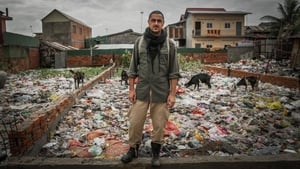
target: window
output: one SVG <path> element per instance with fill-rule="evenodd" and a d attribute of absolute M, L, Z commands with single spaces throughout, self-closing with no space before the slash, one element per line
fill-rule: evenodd
<path fill-rule="evenodd" d="M 72 27 L 74 35 L 76 32 L 76 26 L 74 25 Z"/>
<path fill-rule="evenodd" d="M 82 35 L 83 31 L 83 29 L 81 27 L 80 29 L 79 32 L 80 30 L 80 35 Z"/>
<path fill-rule="evenodd" d="M 212 45 L 207 44 L 206 47 L 207 48 L 212 48 Z"/>
<path fill-rule="evenodd" d="M 232 46 L 230 45 L 224 45 L 224 50 L 226 50 L 230 47 Z"/>
<path fill-rule="evenodd" d="M 178 29 L 179 28 L 175 28 L 175 38 L 179 38 Z"/>
<path fill-rule="evenodd" d="M 242 34 L 242 22 L 236 22 L 236 36 L 241 36 Z"/>
<path fill-rule="evenodd" d="M 225 23 L 225 28 L 230 28 L 230 23 Z"/>
<path fill-rule="evenodd" d="M 198 36 L 196 35 L 200 36 L 201 34 L 201 22 L 195 22 L 195 35 Z"/>
<path fill-rule="evenodd" d="M 213 28 L 213 24 L 211 23 L 207 23 L 207 28 Z"/>
<path fill-rule="evenodd" d="M 169 29 L 169 36 L 170 38 L 174 38 L 173 31 L 175 28 L 171 27 Z"/>
<path fill-rule="evenodd" d="M 195 48 L 201 48 L 201 44 L 199 43 L 195 43 Z"/>

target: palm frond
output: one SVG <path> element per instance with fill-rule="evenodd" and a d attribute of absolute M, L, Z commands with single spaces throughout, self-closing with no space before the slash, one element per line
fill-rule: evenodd
<path fill-rule="evenodd" d="M 273 33 L 277 33 L 277 37 L 281 39 L 284 39 L 289 37 L 292 35 L 299 33 L 300 25 L 300 4 L 298 0 L 285 0 L 283 4 L 279 3 L 278 4 L 278 8 L 277 8 L 281 16 L 279 17 L 272 16 L 268 15 L 261 17 L 261 20 L 266 20 L 272 22 L 272 28 L 271 28 Z"/>

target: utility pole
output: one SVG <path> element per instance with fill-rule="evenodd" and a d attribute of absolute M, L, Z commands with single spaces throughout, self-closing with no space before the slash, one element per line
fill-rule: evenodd
<path fill-rule="evenodd" d="M 91 37 L 89 39 L 90 53 L 90 65 L 93 65 L 92 60 L 93 62 L 93 47 Z"/>
<path fill-rule="evenodd" d="M 140 12 L 141 16 L 141 34 L 143 31 L 143 26 L 142 28 L 143 22 L 143 13 L 145 12 L 142 11 Z"/>
<path fill-rule="evenodd" d="M 33 29 L 31 24 L 30 27 L 31 35 L 34 36 L 33 33 Z"/>

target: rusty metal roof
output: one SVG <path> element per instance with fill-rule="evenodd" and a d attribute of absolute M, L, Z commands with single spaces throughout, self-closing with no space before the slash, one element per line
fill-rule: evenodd
<path fill-rule="evenodd" d="M 71 46 L 66 46 L 61 44 L 57 42 L 43 41 L 43 43 L 54 48 L 62 51 L 67 50 L 78 50 L 78 48 L 75 48 Z"/>

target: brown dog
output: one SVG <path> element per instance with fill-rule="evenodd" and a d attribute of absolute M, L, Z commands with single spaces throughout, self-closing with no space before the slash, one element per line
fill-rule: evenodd
<path fill-rule="evenodd" d="M 75 89 L 79 88 L 79 87 L 80 82 L 83 86 L 84 81 L 84 78 L 85 74 L 83 72 L 70 70 L 70 71 L 73 75 L 75 87 Z"/>

